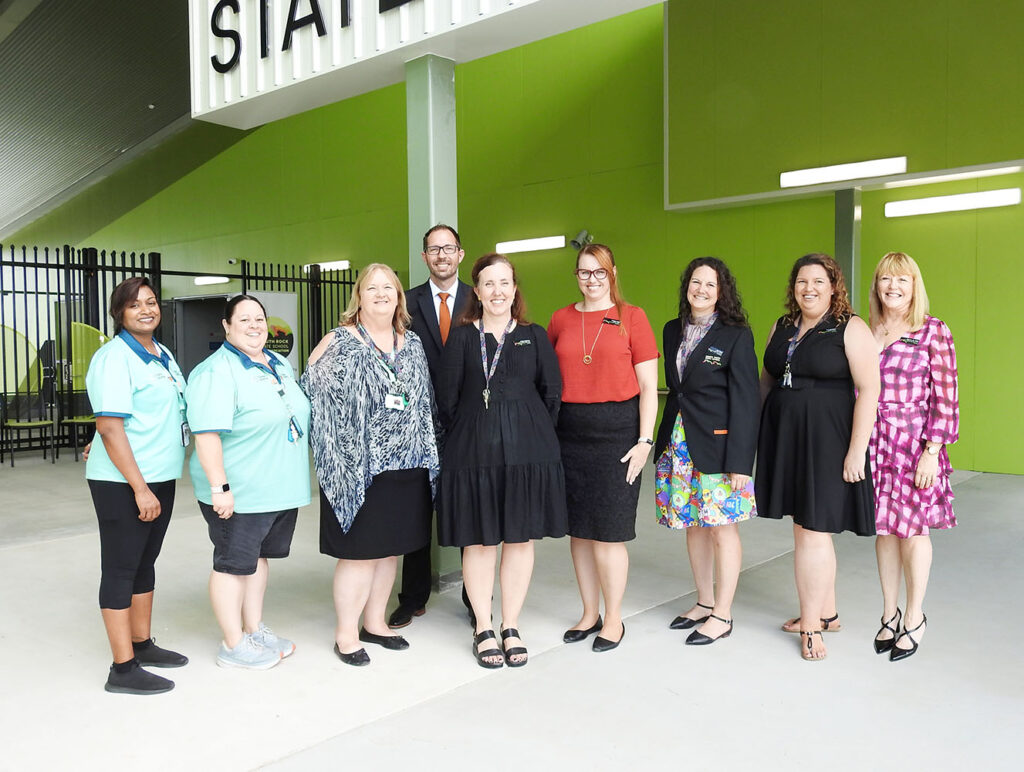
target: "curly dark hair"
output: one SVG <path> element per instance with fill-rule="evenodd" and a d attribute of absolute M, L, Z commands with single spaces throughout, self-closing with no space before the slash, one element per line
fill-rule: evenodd
<path fill-rule="evenodd" d="M 526 305 L 520 289 L 515 267 L 506 255 L 498 253 L 489 253 L 479 258 L 474 264 L 471 275 L 474 286 L 478 286 L 480 273 L 485 269 L 493 265 L 503 263 L 509 266 L 512 271 L 513 284 L 515 288 L 515 295 L 511 305 L 511 316 L 519 324 L 529 324 L 526 314 Z M 468 324 L 482 318 L 483 310 L 479 299 L 475 296 L 469 305 L 457 320 L 457 324 Z"/>
<path fill-rule="evenodd" d="M 833 287 L 833 293 L 828 313 L 838 322 L 842 323 L 854 315 L 841 268 L 835 259 L 826 253 L 811 253 L 798 258 L 792 268 L 789 279 L 786 298 L 786 307 L 789 321 L 796 324 L 802 314 L 795 297 L 795 283 L 800 270 L 809 265 L 818 265 L 825 270 Z"/>
<path fill-rule="evenodd" d="M 693 274 L 696 269 L 703 266 L 709 267 L 716 272 L 718 279 L 718 300 L 715 306 L 719 321 L 730 326 L 750 327 L 747 314 L 742 305 L 742 300 L 733 275 L 726 264 L 720 259 L 714 257 L 707 256 L 696 258 L 690 262 L 680 277 L 679 303 L 679 319 L 684 328 L 691 315 L 690 303 L 687 298 L 687 290 Z"/>

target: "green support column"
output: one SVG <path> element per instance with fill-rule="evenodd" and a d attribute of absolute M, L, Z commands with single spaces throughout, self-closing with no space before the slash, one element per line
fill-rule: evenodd
<path fill-rule="evenodd" d="M 856 310 L 860 294 L 860 276 L 861 204 L 861 192 L 859 188 L 852 188 L 835 191 L 835 257 L 843 271 L 848 289 L 851 303 Z"/>
<path fill-rule="evenodd" d="M 415 286 L 427 280 L 428 272 L 421 256 L 423 232 L 440 221 L 458 228 L 455 87 L 455 61 L 434 55 L 427 55 L 406 63 L 407 140 L 409 228 L 409 286 Z M 436 540 L 432 548 L 432 564 L 436 586 L 443 591 L 461 583 L 461 562 L 458 549 L 437 547 Z"/>

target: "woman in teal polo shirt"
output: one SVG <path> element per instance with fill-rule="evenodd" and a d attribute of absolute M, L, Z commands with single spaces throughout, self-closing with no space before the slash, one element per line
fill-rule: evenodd
<path fill-rule="evenodd" d="M 299 507 L 310 503 L 308 439 L 310 407 L 287 360 L 265 348 L 268 336 L 267 312 L 256 298 L 240 294 L 227 302 L 222 319 L 226 342 L 191 372 L 187 392 L 189 425 L 196 439 L 196 450 L 190 461 L 191 480 L 214 547 L 213 568 L 208 585 L 213 609 L 224 636 L 216 659 L 219 666 L 261 670 L 272 667 L 295 650 L 294 642 L 276 635 L 263 622 L 263 603 L 268 577 L 268 559 L 288 556 Z"/>
<path fill-rule="evenodd" d="M 177 667 L 187 664 L 186 656 L 158 647 L 150 636 L 156 562 L 172 512 L 176 479 L 181 477 L 188 438 L 184 399 L 185 379 L 169 351 L 152 337 L 161 320 L 160 303 L 148 279 L 134 276 L 118 285 L 110 297 L 110 311 L 118 334 L 92 357 L 86 378 L 88 395 L 96 418 L 97 434 L 86 463 L 86 476 L 97 514 L 101 547 L 101 575 L 99 602 L 113 656 L 106 691 L 135 694 L 154 694 L 172 690 L 174 682 L 143 670 L 140 666 Z"/>

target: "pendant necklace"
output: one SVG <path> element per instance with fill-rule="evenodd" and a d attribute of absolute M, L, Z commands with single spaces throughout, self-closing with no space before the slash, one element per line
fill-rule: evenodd
<path fill-rule="evenodd" d="M 603 319 L 601 324 L 599 325 L 599 329 L 589 353 L 586 351 L 585 325 L 585 311 L 581 311 L 582 345 L 583 355 L 582 360 L 585 365 L 591 364 L 593 360 L 592 355 L 596 347 L 599 338 L 604 326 Z"/>

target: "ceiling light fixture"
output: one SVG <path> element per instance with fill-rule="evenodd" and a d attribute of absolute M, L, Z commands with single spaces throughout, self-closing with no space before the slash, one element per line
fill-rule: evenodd
<path fill-rule="evenodd" d="M 878 177 L 905 173 L 907 169 L 907 156 L 879 159 L 783 172 L 780 175 L 780 188 L 797 187 L 851 180 Z"/>
<path fill-rule="evenodd" d="M 988 191 L 886 202 L 884 206 L 884 215 L 889 218 L 946 212 L 960 211 L 1016 205 L 1021 203 L 1021 188 L 1010 188 Z"/>
<path fill-rule="evenodd" d="M 304 272 L 308 273 L 312 265 L 318 265 L 322 271 L 337 271 L 350 269 L 350 260 L 339 260 L 335 261 L 327 261 L 303 265 Z"/>
<path fill-rule="evenodd" d="M 565 247 L 566 241 L 564 235 L 502 242 L 497 243 L 495 247 L 495 252 L 506 254 L 533 251 L 547 250 L 561 248 Z"/>
<path fill-rule="evenodd" d="M 230 283 L 230 278 L 223 276 L 199 276 L 194 278 L 194 285 L 198 286 Z"/>

